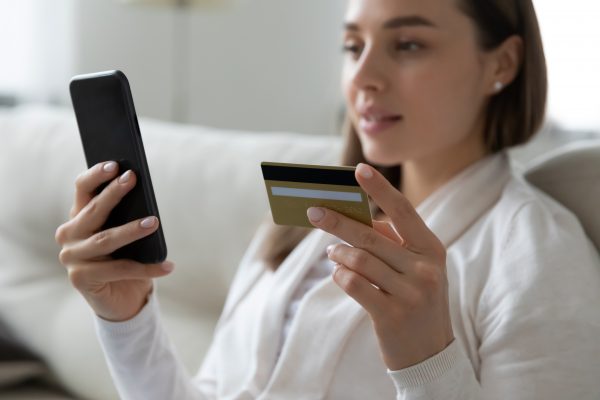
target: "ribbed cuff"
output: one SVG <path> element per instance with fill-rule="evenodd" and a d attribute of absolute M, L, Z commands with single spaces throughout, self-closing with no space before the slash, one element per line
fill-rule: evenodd
<path fill-rule="evenodd" d="M 450 370 L 457 364 L 460 350 L 458 342 L 456 339 L 450 344 L 443 351 L 416 365 L 397 371 L 392 371 L 388 370 L 388 374 L 391 378 L 398 391 L 413 387 L 421 386 L 437 380 Z"/>
<path fill-rule="evenodd" d="M 119 322 L 109 321 L 102 318 L 95 314 L 94 315 L 94 319 L 97 331 L 106 337 L 113 337 L 125 335 L 132 333 L 139 332 L 141 328 L 149 326 L 158 314 L 158 301 L 155 293 L 157 288 L 154 288 L 148 296 L 146 304 L 143 307 L 135 316 L 128 320 Z"/>

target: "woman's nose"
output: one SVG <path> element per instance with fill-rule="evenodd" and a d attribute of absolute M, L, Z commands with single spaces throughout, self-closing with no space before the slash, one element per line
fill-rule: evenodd
<path fill-rule="evenodd" d="M 352 83 L 357 89 L 369 91 L 381 91 L 385 86 L 386 81 L 383 61 L 371 50 L 365 50 L 358 61 L 356 63 L 352 78 Z"/>

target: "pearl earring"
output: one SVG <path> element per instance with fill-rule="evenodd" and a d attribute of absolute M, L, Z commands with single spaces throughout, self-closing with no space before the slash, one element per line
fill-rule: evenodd
<path fill-rule="evenodd" d="M 503 83 L 499 81 L 497 81 L 494 86 L 495 91 L 498 92 L 502 91 L 504 87 Z"/>

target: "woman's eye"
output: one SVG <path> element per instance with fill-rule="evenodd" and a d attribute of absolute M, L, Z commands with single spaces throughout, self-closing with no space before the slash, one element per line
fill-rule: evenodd
<path fill-rule="evenodd" d="M 348 53 L 352 55 L 358 55 L 360 52 L 360 46 L 355 44 L 345 44 L 342 49 L 344 53 Z"/>
<path fill-rule="evenodd" d="M 402 42 L 398 42 L 396 45 L 396 50 L 410 52 L 421 50 L 423 47 L 420 43 L 413 41 L 404 41 Z"/>

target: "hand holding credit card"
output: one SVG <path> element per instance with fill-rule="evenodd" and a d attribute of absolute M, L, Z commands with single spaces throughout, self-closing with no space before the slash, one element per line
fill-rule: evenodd
<path fill-rule="evenodd" d="M 324 207 L 338 212 L 364 224 L 372 226 L 368 197 L 359 185 L 355 178 L 355 167 L 346 167 L 262 162 L 261 166 L 274 222 L 279 225 L 288 225 L 315 228 L 309 221 L 306 212 L 309 207 Z"/>

